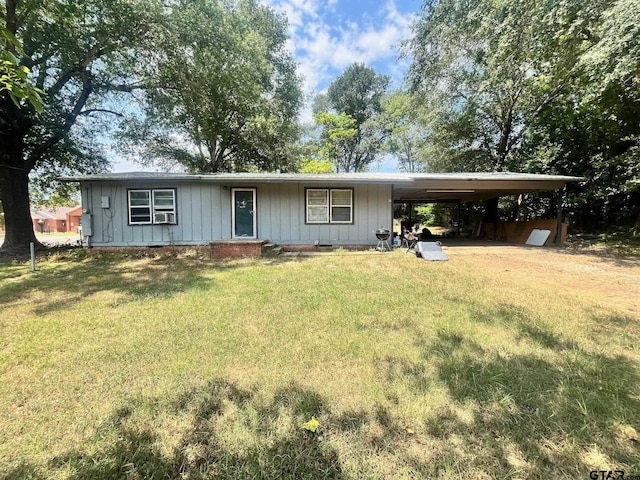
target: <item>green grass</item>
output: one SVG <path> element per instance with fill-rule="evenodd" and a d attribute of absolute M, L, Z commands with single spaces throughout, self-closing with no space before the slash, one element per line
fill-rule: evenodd
<path fill-rule="evenodd" d="M 596 234 L 592 235 L 570 235 L 565 245 L 570 249 L 578 251 L 590 251 L 594 253 L 599 253 L 610 256 L 621 257 L 640 257 L 640 233 L 636 232 L 635 234 L 627 230 L 620 230 L 607 233 Z"/>
<path fill-rule="evenodd" d="M 257 260 L 211 261 L 194 252 L 177 258 L 73 253 L 39 260 L 39 271 L 30 273 L 27 264 L 3 264 L 0 272 L 0 478 L 457 478 L 588 478 L 590 470 L 623 470 L 640 475 L 640 349 L 638 316 L 607 304 L 599 295 L 580 293 L 579 276 L 566 277 L 577 284 L 553 289 L 531 282 L 528 267 L 510 267 L 508 257 L 481 263 L 472 255 L 453 256 L 448 263 L 427 263 L 398 251 L 390 254 L 350 253 Z M 313 416 L 321 422 L 315 434 L 301 427 Z"/>

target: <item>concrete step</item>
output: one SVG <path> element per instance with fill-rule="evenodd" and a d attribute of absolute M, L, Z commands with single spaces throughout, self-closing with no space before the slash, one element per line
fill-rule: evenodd
<path fill-rule="evenodd" d="M 284 248 L 278 245 L 273 243 L 267 242 L 268 243 L 263 243 L 262 248 L 262 257 L 275 257 L 281 254 L 284 250 Z"/>

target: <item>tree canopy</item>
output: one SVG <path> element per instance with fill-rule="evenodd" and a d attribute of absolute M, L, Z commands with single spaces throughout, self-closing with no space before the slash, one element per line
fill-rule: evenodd
<path fill-rule="evenodd" d="M 364 171 L 375 159 L 380 150 L 386 134 L 382 125 L 378 120 L 383 109 L 382 102 L 390 81 L 388 76 L 378 74 L 371 68 L 355 62 L 331 83 L 326 94 L 317 96 L 314 103 L 316 122 L 322 127 L 321 142 L 321 150 L 327 159 L 335 165 L 337 172 L 353 172 Z"/>
<path fill-rule="evenodd" d="M 19 64 L 19 61 L 15 54 L 25 55 L 20 43 L 8 29 L 0 24 L 0 41 L 4 42 L 4 47 L 0 53 L 0 94 L 7 94 L 16 106 L 20 107 L 20 101 L 25 100 L 29 102 L 38 112 L 42 112 L 43 108 L 41 95 L 42 91 L 34 86 L 28 77 L 31 72 L 28 67 Z"/>
<path fill-rule="evenodd" d="M 428 166 L 428 142 L 429 136 L 425 128 L 421 126 L 417 118 L 420 109 L 416 109 L 411 97 L 407 92 L 399 90 L 386 97 L 383 103 L 384 110 L 381 121 L 387 131 L 387 135 L 384 145 L 384 150 L 396 156 L 399 170 L 407 172 L 418 172 L 425 171 Z"/>
<path fill-rule="evenodd" d="M 456 170 L 501 170 L 514 167 L 514 152 L 520 145 L 528 127 L 544 107 L 560 94 L 564 85 L 570 80 L 576 56 L 584 48 L 579 40 L 561 40 L 562 22 L 575 12 L 549 9 L 548 2 L 537 0 L 506 0 L 502 1 L 482 0 L 470 4 L 449 0 L 426 2 L 423 13 L 415 27 L 415 36 L 409 47 L 414 59 L 408 74 L 409 85 L 417 101 L 428 113 L 425 117 L 435 146 L 440 150 L 434 168 Z"/>
<path fill-rule="evenodd" d="M 0 200 L 5 214 L 6 232 L 3 250 L 25 250 L 35 238 L 29 212 L 29 175 L 36 184 L 49 188 L 61 174 L 98 172 L 108 166 L 101 143 L 119 118 L 129 124 L 128 149 L 153 159 L 170 158 L 191 171 L 212 171 L 278 168 L 291 161 L 290 148 L 297 133 L 295 121 L 301 99 L 299 81 L 292 58 L 285 50 L 286 20 L 254 0 L 214 0 L 163 2 L 159 0 L 89 0 L 81 2 L 61 2 L 54 0 L 6 0 L 0 11 L 2 42 L 0 76 Z"/>
<path fill-rule="evenodd" d="M 415 36 L 406 49 L 413 59 L 408 75 L 408 81 L 414 101 L 422 111 L 423 127 L 430 137 L 431 149 L 429 168 L 442 171 L 490 171 L 513 170 L 590 176 L 588 184 L 572 191 L 569 204 L 581 203 L 603 211 L 615 204 L 618 212 L 627 201 L 636 206 L 626 209 L 626 215 L 638 214 L 638 201 L 624 185 L 637 185 L 637 152 L 640 129 L 640 118 L 637 114 L 640 40 L 638 23 L 640 4 L 638 0 L 604 0 L 590 3 L 563 1 L 550 3 L 542 0 L 481 0 L 470 3 L 451 0 L 427 1 L 414 28 Z"/>
<path fill-rule="evenodd" d="M 134 121 L 127 117 L 125 127 L 129 141 L 127 147 L 143 147 L 134 151 L 138 157 L 169 166 L 178 164 L 190 172 L 206 172 L 286 169 L 293 161 L 290 150 L 297 137 L 297 116 L 301 102 L 301 91 L 294 61 L 285 48 L 287 23 L 285 18 L 253 0 L 238 0 L 234 2 L 205 1 L 197 2 L 183 0 L 177 2 L 157 35 L 159 51 L 138 59 L 138 75 L 145 79 L 146 86 L 141 107 L 142 115 Z"/>
<path fill-rule="evenodd" d="M 5 213 L 6 233 L 3 250 L 26 250 L 30 241 L 35 241 L 29 210 L 29 174 L 33 173 L 43 184 L 50 184 L 61 174 L 67 172 L 98 171 L 104 167 L 104 158 L 96 147 L 95 134 L 100 127 L 101 116 L 107 111 L 106 102 L 114 97 L 124 78 L 128 78 L 137 52 L 145 46 L 150 25 L 156 21 L 161 7 L 160 2 L 129 0 L 100 0 L 81 2 L 60 2 L 52 0 L 6 0 L 0 11 L 0 21 L 4 34 L 2 58 L 12 55 L 18 69 L 29 76 L 17 78 L 23 87 L 21 91 L 2 89 L 0 93 L 0 199 Z M 41 109 L 33 92 L 40 94 L 44 104 Z M 13 37 L 21 48 L 10 42 Z"/>

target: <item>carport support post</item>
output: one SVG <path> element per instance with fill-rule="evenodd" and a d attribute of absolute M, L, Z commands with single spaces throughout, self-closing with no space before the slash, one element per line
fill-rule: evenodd
<path fill-rule="evenodd" d="M 462 202 L 458 201 L 457 206 L 457 237 L 460 237 L 460 233 L 461 215 L 461 203 Z"/>
<path fill-rule="evenodd" d="M 559 244 L 562 242 L 562 207 L 564 196 L 564 188 L 556 192 L 557 211 L 556 234 L 554 243 Z"/>

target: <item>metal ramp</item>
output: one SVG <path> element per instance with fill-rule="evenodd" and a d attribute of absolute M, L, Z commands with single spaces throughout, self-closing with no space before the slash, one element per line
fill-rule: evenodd
<path fill-rule="evenodd" d="M 442 251 L 440 242 L 424 242 L 420 241 L 415 245 L 416 256 L 425 260 L 432 261 L 448 261 L 449 257 Z"/>

